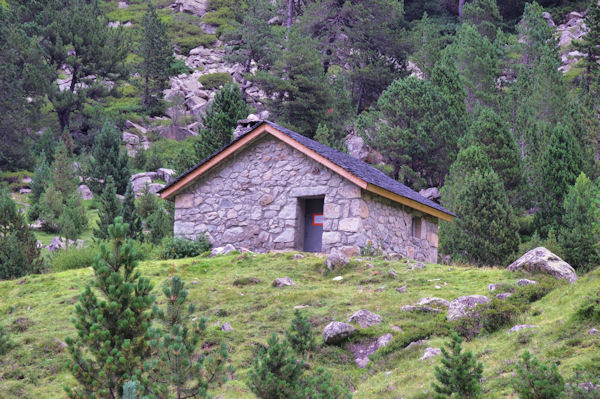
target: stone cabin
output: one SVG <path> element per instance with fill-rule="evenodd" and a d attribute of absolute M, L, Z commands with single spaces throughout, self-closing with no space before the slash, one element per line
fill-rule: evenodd
<path fill-rule="evenodd" d="M 430 262 L 437 262 L 438 220 L 451 221 L 454 215 L 438 204 L 427 199 L 373 167 L 357 159 L 268 121 L 260 121 L 225 147 L 180 176 L 159 192 L 162 198 L 175 201 L 174 236 L 193 239 L 204 233 L 217 246 L 229 244 L 259 252 L 290 249 L 315 252 L 328 252 L 333 249 L 348 246 L 364 247 L 369 244 L 385 253 L 395 253 L 409 258 Z"/>

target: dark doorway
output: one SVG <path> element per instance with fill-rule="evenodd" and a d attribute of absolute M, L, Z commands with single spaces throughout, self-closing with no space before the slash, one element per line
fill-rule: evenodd
<path fill-rule="evenodd" d="M 304 241 L 303 250 L 307 252 L 321 252 L 322 248 L 323 218 L 324 198 L 308 198 L 304 200 Z"/>

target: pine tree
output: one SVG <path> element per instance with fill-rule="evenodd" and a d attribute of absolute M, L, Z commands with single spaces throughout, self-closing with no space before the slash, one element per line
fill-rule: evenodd
<path fill-rule="evenodd" d="M 303 373 L 303 362 L 298 362 L 286 340 L 280 342 L 278 336 L 274 334 L 267 340 L 267 349 L 261 349 L 259 353 L 255 356 L 253 366 L 249 373 L 247 384 L 251 391 L 261 399 L 300 399 L 298 392 L 301 385 L 301 377 Z"/>
<path fill-rule="evenodd" d="M 521 38 L 520 45 L 523 56 L 524 63 L 530 65 L 539 63 L 543 56 L 550 56 L 556 60 L 560 61 L 558 50 L 558 40 L 555 34 L 555 28 L 550 26 L 547 20 L 543 17 L 544 9 L 540 4 L 534 1 L 525 5 L 522 19 L 522 23 L 518 24 L 517 29 Z"/>
<path fill-rule="evenodd" d="M 51 170 L 43 151 L 38 159 L 38 163 L 33 176 L 30 188 L 31 188 L 30 201 L 30 207 L 28 211 L 28 219 L 31 221 L 38 219 L 40 214 L 40 207 L 39 202 L 48 184 L 51 180 Z"/>
<path fill-rule="evenodd" d="M 163 90 L 167 87 L 172 63 L 174 62 L 173 49 L 167 34 L 167 27 L 159 18 L 152 4 L 148 2 L 148 8 L 143 19 L 143 34 L 139 52 L 143 60 L 141 67 L 141 74 L 143 81 L 144 92 L 143 99 L 143 104 L 151 109 L 151 113 L 159 110 Z"/>
<path fill-rule="evenodd" d="M 428 77 L 432 77 L 432 71 L 435 65 L 441 57 L 442 50 L 446 43 L 445 39 L 440 32 L 440 26 L 433 21 L 426 12 L 420 20 L 416 22 L 413 32 L 413 45 L 415 49 L 413 56 L 415 63 L 424 74 Z"/>
<path fill-rule="evenodd" d="M 65 237 L 67 244 L 70 240 L 74 241 L 78 238 L 88 225 L 87 215 L 80 196 L 79 193 L 75 193 L 67 198 L 61 214 L 58 221 L 61 236 Z"/>
<path fill-rule="evenodd" d="M 466 3 L 463 9 L 463 21 L 476 27 L 480 34 L 488 38 L 492 42 L 495 40 L 497 31 L 502 21 L 502 17 L 499 12 L 498 6 L 495 0 L 473 0 L 472 2 Z"/>
<path fill-rule="evenodd" d="M 109 238 L 109 227 L 117 217 L 122 214 L 122 205 L 116 195 L 116 188 L 112 176 L 108 176 L 106 180 L 106 184 L 99 199 L 98 214 L 99 219 L 97 224 L 98 228 L 93 230 L 94 237 L 98 240 L 104 240 Z"/>
<path fill-rule="evenodd" d="M 454 200 L 451 209 L 458 215 L 453 222 L 441 224 L 439 235 L 441 253 L 451 255 L 453 259 L 460 260 L 478 265 L 505 265 L 518 248 L 519 241 L 517 220 L 510 205 L 502 182 L 496 173 L 492 170 L 482 171 L 476 170 L 465 176 L 464 185 L 457 188 L 457 192 L 453 194 Z"/>
<path fill-rule="evenodd" d="M 0 189 L 0 279 L 13 279 L 31 273 L 38 273 L 42 271 L 44 265 L 40 250 L 37 246 L 37 241 L 33 232 L 25 221 L 23 216 L 18 210 L 7 189 Z"/>
<path fill-rule="evenodd" d="M 480 382 L 483 372 L 483 365 L 477 362 L 471 351 L 462 352 L 462 340 L 455 331 L 451 336 L 451 340 L 445 344 L 445 348 L 441 348 L 442 354 L 442 367 L 435 366 L 434 374 L 439 385 L 432 383 L 433 388 L 437 394 L 436 398 L 454 397 L 453 394 L 465 399 L 478 397 L 481 392 L 481 387 Z"/>
<path fill-rule="evenodd" d="M 316 344 L 310 323 L 298 308 L 294 312 L 294 318 L 291 323 L 290 327 L 286 330 L 285 335 L 287 340 L 298 355 L 305 355 L 316 348 Z"/>
<path fill-rule="evenodd" d="M 377 109 L 361 114 L 356 125 L 356 129 L 370 146 L 382 154 L 385 162 L 393 166 L 393 177 L 415 189 L 423 187 L 438 186 L 442 184 L 450 166 L 456 157 L 458 140 L 463 131 L 464 115 L 457 113 L 457 109 L 451 105 L 442 90 L 425 80 L 418 80 L 415 76 L 394 81 L 382 94 L 377 103 Z M 438 112 L 443 108 L 445 112 Z"/>
<path fill-rule="evenodd" d="M 64 209 L 65 201 L 64 195 L 56 188 L 54 184 L 51 184 L 45 191 L 39 202 L 39 218 L 41 221 L 43 231 L 50 232 L 59 232 L 60 228 L 59 219 Z"/>
<path fill-rule="evenodd" d="M 575 48 L 586 55 L 582 66 L 586 67 L 585 68 L 586 79 L 588 88 L 592 82 L 597 82 L 600 78 L 600 67 L 599 63 L 600 59 L 600 4 L 596 1 L 591 0 L 584 22 L 588 30 L 581 40 L 573 43 Z"/>
<path fill-rule="evenodd" d="M 326 124 L 319 124 L 315 133 L 314 139 L 322 144 L 333 148 L 340 149 L 341 144 L 339 139 L 335 137 L 335 132 L 328 128 Z"/>
<path fill-rule="evenodd" d="M 73 164 L 68 151 L 65 145 L 61 143 L 57 148 L 54 161 L 52 165 L 52 182 L 55 188 L 63 194 L 63 199 L 74 193 L 78 185 L 78 181 Z"/>
<path fill-rule="evenodd" d="M 126 234 L 128 227 L 119 216 L 109 228 L 110 243 L 100 244 L 100 252 L 93 265 L 95 279 L 82 293 L 76 306 L 75 326 L 78 332 L 76 339 L 68 338 L 66 341 L 72 358 L 69 366 L 79 386 L 65 388 L 70 398 L 120 398 L 123 386 L 128 381 L 140 381 L 144 362 L 150 355 L 147 333 L 151 323 L 150 309 L 155 298 L 151 294 L 152 286 L 148 279 L 142 277 L 136 269 L 135 253 L 131 242 L 126 242 Z"/>
<path fill-rule="evenodd" d="M 159 198 L 154 194 L 149 191 L 149 185 L 145 184 L 144 188 L 142 190 L 141 194 L 137 200 L 137 204 L 136 209 L 144 221 L 157 210 L 160 206 L 159 202 Z"/>
<path fill-rule="evenodd" d="M 491 167 L 499 176 L 504 183 L 504 187 L 513 205 L 517 204 L 520 198 L 519 191 L 523 189 L 523 169 L 521 159 L 517 145 L 513 137 L 503 119 L 490 108 L 484 108 L 478 110 L 476 119 L 470 127 L 469 138 L 472 143 L 481 147 L 488 157 Z"/>
<path fill-rule="evenodd" d="M 142 236 L 142 220 L 136 208 L 135 203 L 135 194 L 131 182 L 129 182 L 127 187 L 122 205 L 121 215 L 123 218 L 124 223 L 128 224 L 129 227 L 127 233 L 127 237 L 133 239 L 137 240 L 141 240 Z"/>
<path fill-rule="evenodd" d="M 467 93 L 466 103 L 468 110 L 473 111 L 478 105 L 491 106 L 496 106 L 498 101 L 498 93 L 496 87 L 496 80 L 499 74 L 497 50 L 494 44 L 486 37 L 481 35 L 476 28 L 472 25 L 464 23 L 457 30 L 456 41 L 446 49 L 452 57 L 455 59 L 460 76 Z"/>
<path fill-rule="evenodd" d="M 103 185 L 100 180 L 107 180 L 108 176 L 111 176 L 116 187 L 116 192 L 121 195 L 125 194 L 130 177 L 130 171 L 128 165 L 128 157 L 126 152 L 121 149 L 121 136 L 112 123 L 106 120 L 101 131 L 95 138 L 94 145 L 91 153 L 92 157 L 89 165 L 88 176 L 91 177 L 89 184 L 90 188 L 94 193 L 98 194 L 102 191 Z"/>
<path fill-rule="evenodd" d="M 152 243 L 158 245 L 163 238 L 173 235 L 173 209 L 166 209 L 163 207 L 159 207 L 146 219 L 147 226 L 150 231 L 146 238 Z"/>
<path fill-rule="evenodd" d="M 150 345 L 154 355 L 145 365 L 150 384 L 148 389 L 153 396 L 160 399 L 210 398 L 207 391 L 215 386 L 219 385 L 226 380 L 228 352 L 226 344 L 222 343 L 218 351 L 207 354 L 204 349 L 206 336 L 206 319 L 202 318 L 193 323 L 193 313 L 198 309 L 191 303 L 186 307 L 188 293 L 180 277 L 174 276 L 168 285 L 163 288 L 163 293 L 167 303 L 165 311 L 155 306 L 153 310 L 154 319 L 160 324 L 160 328 L 151 330 L 151 338 Z"/>
<path fill-rule="evenodd" d="M 551 366 L 541 363 L 527 351 L 526 351 L 517 365 L 517 371 L 513 383 L 514 389 L 521 399 L 556 399 L 561 398 L 565 388 L 564 381 L 555 364 Z"/>
<path fill-rule="evenodd" d="M 237 125 L 237 121 L 248 116 L 248 107 L 237 84 L 233 83 L 227 83 L 218 91 L 209 107 L 207 108 L 206 113 L 202 118 L 202 123 L 208 132 L 214 139 L 209 141 L 210 144 L 215 143 L 217 147 L 211 147 L 209 152 L 208 147 L 197 154 L 202 159 L 210 155 L 217 150 L 226 145 L 233 139 L 233 131 Z"/>
<path fill-rule="evenodd" d="M 568 188 L 574 184 L 583 167 L 579 146 L 572 134 L 562 124 L 558 124 L 554 129 L 540 166 L 540 182 L 538 198 L 539 209 L 535 216 L 535 224 L 542 237 L 546 237 L 550 229 L 559 227 L 563 211 L 564 196 L 568 193 Z"/>
<path fill-rule="evenodd" d="M 36 154 L 44 154 L 47 162 L 50 164 L 52 164 L 54 160 L 54 154 L 56 150 L 57 144 L 53 130 L 49 128 L 45 128 L 42 134 L 39 138 L 35 143 L 32 150 Z M 38 163 L 39 165 L 39 158 Z"/>
<path fill-rule="evenodd" d="M 566 261 L 578 270 L 585 271 L 595 268 L 600 262 L 600 199 L 598 187 L 582 172 L 577 179 L 574 186 L 570 187 L 563 204 L 564 212 L 562 218 L 562 225 L 556 234 L 559 244 Z"/>

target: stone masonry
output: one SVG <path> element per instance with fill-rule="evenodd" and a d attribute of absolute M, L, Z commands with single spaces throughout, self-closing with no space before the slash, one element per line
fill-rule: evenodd
<path fill-rule="evenodd" d="M 229 244 L 259 252 L 266 252 L 270 250 L 301 249 L 303 221 L 300 203 L 302 198 L 324 198 L 323 252 L 327 252 L 336 247 L 372 244 L 387 253 L 397 253 L 411 258 L 432 262 L 437 260 L 437 223 L 434 218 L 422 217 L 421 238 L 411 237 L 411 221 L 414 216 L 422 216 L 418 212 L 367 192 L 288 145 L 271 136 L 261 138 L 200 177 L 175 197 L 175 219 L 174 232 L 176 236 L 193 239 L 206 232 L 210 240 L 217 246 Z"/>

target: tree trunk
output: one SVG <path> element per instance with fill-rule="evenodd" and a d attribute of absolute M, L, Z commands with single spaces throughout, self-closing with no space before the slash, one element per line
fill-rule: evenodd
<path fill-rule="evenodd" d="M 466 0 L 459 0 L 458 9 L 458 14 L 461 19 L 463 16 L 463 8 L 465 1 Z"/>
<path fill-rule="evenodd" d="M 286 43 L 288 42 L 290 30 L 292 22 L 293 16 L 293 0 L 288 0 L 287 23 L 286 21 Z"/>

